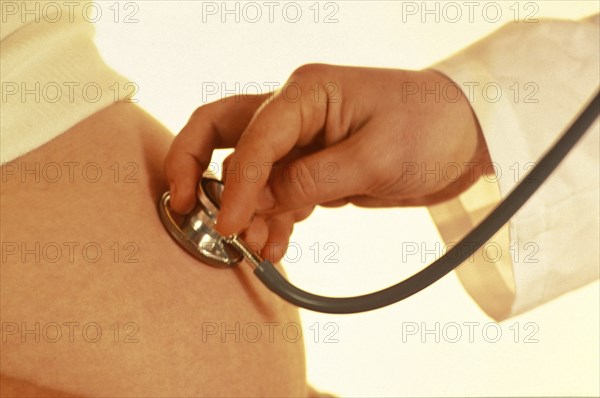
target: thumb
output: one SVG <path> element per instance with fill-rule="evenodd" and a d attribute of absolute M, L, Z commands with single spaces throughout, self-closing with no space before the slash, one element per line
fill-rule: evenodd
<path fill-rule="evenodd" d="M 268 188 L 270 191 L 263 194 L 272 197 L 267 201 L 273 203 L 270 209 L 266 209 L 266 213 L 278 213 L 334 201 L 351 196 L 366 194 L 372 182 L 369 176 L 373 174 L 366 168 L 369 162 L 364 159 L 364 148 L 355 135 L 347 139 L 325 149 L 297 159 L 274 172 Z M 374 163 L 372 158 L 370 163 Z"/>

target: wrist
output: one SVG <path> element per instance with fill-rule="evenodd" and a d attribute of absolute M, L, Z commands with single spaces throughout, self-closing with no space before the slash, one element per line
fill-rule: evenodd
<path fill-rule="evenodd" d="M 437 112 L 435 116 L 443 126 L 440 131 L 439 139 L 442 147 L 447 151 L 445 156 L 440 157 L 447 162 L 451 162 L 460 167 L 461 173 L 457 178 L 445 179 L 445 184 L 440 185 L 440 190 L 432 195 L 438 197 L 438 201 L 445 200 L 458 195 L 470 187 L 486 170 L 490 170 L 489 166 L 491 162 L 485 139 L 476 115 L 467 96 L 458 84 L 442 73 L 432 69 L 422 71 L 428 81 L 432 81 L 439 93 L 435 98 L 440 103 L 436 105 Z"/>

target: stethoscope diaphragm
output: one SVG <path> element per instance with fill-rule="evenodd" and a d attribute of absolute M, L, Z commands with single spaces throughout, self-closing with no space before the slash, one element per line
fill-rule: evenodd
<path fill-rule="evenodd" d="M 197 204 L 189 214 L 182 216 L 173 212 L 170 206 L 170 191 L 165 192 L 159 202 L 159 212 L 161 220 L 169 233 L 174 239 L 179 244 L 191 254 L 203 262 L 216 267 L 231 267 L 240 263 L 244 257 L 237 249 L 227 242 L 225 238 L 214 230 L 220 205 L 220 199 L 223 189 L 223 183 L 216 179 L 204 177 L 200 181 L 197 188 Z"/>

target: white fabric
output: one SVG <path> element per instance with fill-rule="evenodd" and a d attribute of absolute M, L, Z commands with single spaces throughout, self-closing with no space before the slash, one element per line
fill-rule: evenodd
<path fill-rule="evenodd" d="M 497 181 L 501 198 L 505 197 L 518 181 L 514 175 L 519 169 L 519 179 L 523 177 L 529 162 L 535 162 L 565 129 L 587 101 L 594 95 L 599 85 L 600 66 L 599 19 L 597 15 L 582 21 L 542 20 L 538 23 L 511 23 L 459 53 L 432 67 L 446 75 L 462 87 L 468 95 L 485 137 L 492 161 L 498 166 Z M 525 311 L 597 279 L 599 272 L 599 125 L 598 120 L 545 184 L 511 221 L 508 229 L 512 250 L 505 246 L 502 252 L 512 254 L 511 276 L 501 269 L 491 272 L 489 264 L 480 263 L 459 274 L 464 285 L 486 312 L 496 319 L 503 319 Z M 475 201 L 488 204 L 486 211 L 491 210 L 490 187 L 481 189 L 481 183 L 452 203 L 432 208 L 431 213 L 445 239 L 454 241 L 470 227 L 483 217 L 484 210 L 474 217 Z M 502 88 L 502 95 L 497 102 L 494 88 L 490 88 L 487 96 L 482 93 L 482 87 L 487 84 Z M 470 94 L 468 88 L 474 82 L 480 83 Z M 493 274 L 495 281 L 485 281 Z M 462 223 L 460 232 L 455 228 Z"/>
<path fill-rule="evenodd" d="M 28 2 L 11 2 L 0 3 L 2 10 L 0 51 L 0 77 L 2 88 L 0 131 L 0 163 L 4 164 L 44 144 L 82 120 L 116 101 L 122 100 L 129 90 L 123 89 L 127 81 L 104 64 L 93 42 L 94 26 L 82 17 L 81 9 L 87 2 L 77 2 L 78 12 L 69 12 L 68 6 L 60 9 L 55 6 L 65 3 L 44 1 Z"/>

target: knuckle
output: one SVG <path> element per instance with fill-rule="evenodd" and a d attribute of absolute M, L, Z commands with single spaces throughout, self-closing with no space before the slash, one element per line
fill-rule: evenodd
<path fill-rule="evenodd" d="M 329 65 L 317 63 L 309 63 L 301 66 L 295 69 L 290 76 L 288 80 L 300 83 L 312 83 L 319 82 L 328 71 L 330 67 Z"/>
<path fill-rule="evenodd" d="M 201 120 L 208 117 L 210 113 L 210 105 L 212 104 L 204 104 L 194 110 L 191 115 L 190 120 Z"/>
<path fill-rule="evenodd" d="M 292 192 L 291 203 L 296 203 L 302 205 L 317 204 L 318 196 L 318 187 L 305 160 L 300 159 L 291 164 L 288 174 L 290 184 L 292 185 Z"/>

